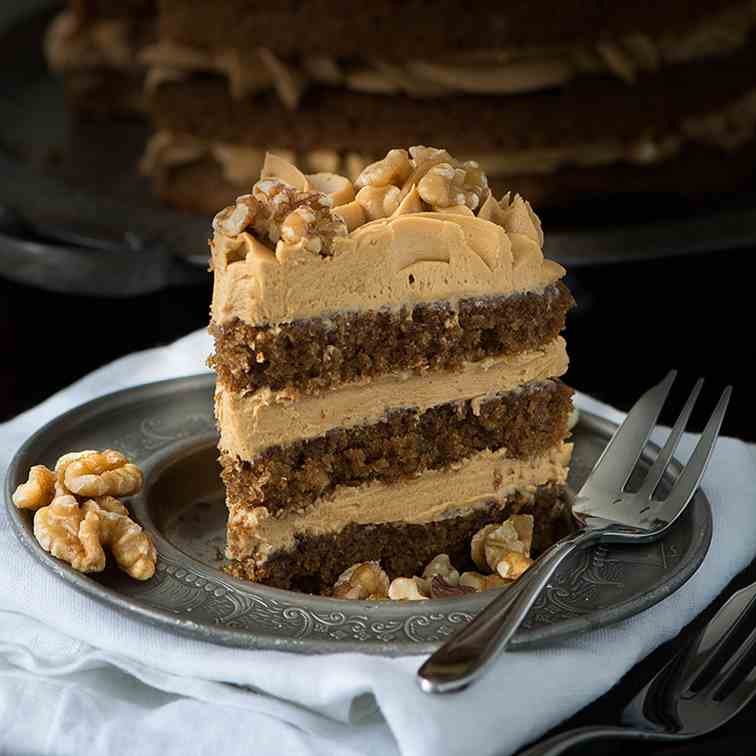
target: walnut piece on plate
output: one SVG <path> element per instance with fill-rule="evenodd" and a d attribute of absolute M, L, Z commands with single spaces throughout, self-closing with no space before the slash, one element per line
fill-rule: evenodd
<path fill-rule="evenodd" d="M 105 548 L 109 549 L 119 567 L 135 579 L 146 580 L 154 575 L 157 555 L 153 540 L 130 516 L 128 508 L 115 496 L 128 496 L 139 492 L 143 484 L 143 472 L 120 452 L 108 449 L 102 452 L 91 450 L 67 453 L 58 459 L 54 472 L 41 465 L 31 467 L 28 481 L 19 485 L 13 495 L 14 504 L 19 508 L 35 510 L 33 528 L 35 537 L 45 551 L 70 564 L 76 570 L 83 573 L 100 572 L 107 566 Z"/>

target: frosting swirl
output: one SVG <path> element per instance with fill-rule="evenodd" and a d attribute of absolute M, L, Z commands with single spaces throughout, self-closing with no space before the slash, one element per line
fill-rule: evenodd
<path fill-rule="evenodd" d="M 431 208 L 419 197 L 418 186 L 434 166 L 447 165 L 452 158 L 445 151 L 413 147 L 410 175 L 398 191 L 404 196 L 391 214 L 370 220 L 354 206 L 367 184 L 356 194 L 346 177 L 320 173 L 307 176 L 276 156 L 267 157 L 258 186 L 275 179 L 302 193 L 322 193 L 321 205 L 331 203 L 333 216 L 343 220 L 349 230 L 330 239 L 328 247 L 308 244 L 306 238 L 292 243 L 277 231 L 262 238 L 254 232 L 256 194 L 240 197 L 235 205 L 225 209 L 215 218 L 212 247 L 215 282 L 212 308 L 214 321 L 220 323 L 236 318 L 252 324 L 285 322 L 337 312 L 395 308 L 438 300 L 457 301 L 465 297 L 506 295 L 521 291 L 542 290 L 565 274 L 560 265 L 543 259 L 540 223 L 525 199 L 507 196 L 498 202 L 488 193 L 476 213 L 467 204 Z M 477 167 L 469 166 L 455 171 L 474 171 Z"/>

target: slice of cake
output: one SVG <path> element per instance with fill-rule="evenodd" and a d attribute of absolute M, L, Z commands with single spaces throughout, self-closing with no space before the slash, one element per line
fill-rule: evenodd
<path fill-rule="evenodd" d="M 229 515 L 227 553 L 234 575 L 280 587 L 325 592 L 345 569 L 359 562 L 378 561 L 391 578 L 416 574 L 435 556 L 445 552 L 456 565 L 469 559 L 470 539 L 481 527 L 520 512 L 535 515 L 535 552 L 554 540 L 563 506 L 559 495 L 566 478 L 571 448 L 566 441 L 572 391 L 559 380 L 569 364 L 561 331 L 573 300 L 562 280 L 564 268 L 543 258 L 541 225 L 527 202 L 518 196 L 494 199 L 479 165 L 459 162 L 443 150 L 416 146 L 408 151 L 392 149 L 383 160 L 367 167 L 355 182 L 334 173 L 306 174 L 270 154 L 252 191 L 215 216 L 212 249 L 214 280 L 211 331 L 215 338 L 216 410 Z"/>

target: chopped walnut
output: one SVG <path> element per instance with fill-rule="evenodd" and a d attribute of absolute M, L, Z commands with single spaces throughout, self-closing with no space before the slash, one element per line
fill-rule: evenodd
<path fill-rule="evenodd" d="M 247 194 L 238 197 L 234 205 L 226 207 L 217 214 L 213 220 L 213 230 L 221 232 L 229 236 L 236 236 L 242 233 L 253 222 L 257 209 L 257 203 L 255 199 L 252 195 Z"/>
<path fill-rule="evenodd" d="M 154 575 L 157 557 L 155 546 L 149 535 L 135 522 L 129 517 L 126 508 L 116 499 L 106 496 L 96 501 L 91 498 L 81 506 L 87 518 L 93 514 L 99 521 L 99 543 L 109 548 L 120 568 L 132 577 L 139 580 L 147 580 Z"/>
<path fill-rule="evenodd" d="M 401 192 L 399 188 L 392 185 L 379 187 L 370 185 L 360 189 L 356 196 L 356 200 L 363 209 L 367 220 L 373 220 L 390 216 L 396 211 L 399 206 Z"/>
<path fill-rule="evenodd" d="M 361 194 L 365 198 L 364 205 L 369 219 L 384 217 L 395 212 L 405 197 L 415 188 L 419 196 L 428 208 L 415 201 L 411 211 L 420 212 L 425 209 L 444 210 L 450 208 L 465 207 L 472 211 L 476 210 L 489 195 L 487 178 L 478 164 L 473 161 L 459 162 L 445 150 L 421 146 L 409 148 L 409 154 L 404 150 L 391 150 L 383 159 L 364 168 L 355 181 L 355 185 L 360 191 L 357 196 L 359 202 Z M 393 187 L 401 188 L 398 200 L 394 199 Z M 385 201 L 390 199 L 391 209 L 384 207 Z M 409 207 L 405 207 L 403 212 L 410 212 Z M 372 190 L 369 194 L 365 193 L 368 188 Z"/>
<path fill-rule="evenodd" d="M 486 539 L 490 533 L 496 529 L 498 525 L 494 523 L 482 527 L 472 538 L 471 543 L 471 556 L 473 561 L 478 568 L 483 571 L 488 571 L 488 565 L 484 551 Z"/>
<path fill-rule="evenodd" d="M 529 554 L 532 541 L 532 517 L 528 515 L 522 515 L 516 520 L 511 517 L 495 529 L 489 532 L 485 537 L 484 550 L 487 564 L 492 571 L 497 572 L 502 578 L 516 579 L 527 570 L 532 563 Z"/>
<path fill-rule="evenodd" d="M 364 599 L 375 600 L 387 598 L 389 591 L 389 578 L 378 562 L 371 561 L 353 565 L 343 572 L 335 582 L 332 595 L 336 598 L 347 599 Z"/>
<path fill-rule="evenodd" d="M 479 592 L 510 585 L 514 581 L 510 579 L 503 579 L 499 574 L 485 575 L 475 572 L 464 572 L 460 578 L 459 585 L 463 587 L 468 587 L 475 591 Z"/>
<path fill-rule="evenodd" d="M 415 185 L 422 199 L 435 209 L 443 209 L 458 205 L 464 205 L 474 211 L 481 205 L 488 195 L 488 186 L 487 177 L 478 164 L 473 161 L 457 161 L 447 151 L 429 147 L 417 146 L 410 149 L 414 170 L 403 186 L 403 196 Z"/>
<path fill-rule="evenodd" d="M 17 508 L 37 510 L 50 504 L 55 495 L 56 474 L 43 465 L 35 465 L 30 468 L 28 480 L 17 487 L 12 496 L 12 501 Z"/>
<path fill-rule="evenodd" d="M 259 238 L 266 239 L 275 244 L 282 238 L 287 243 L 296 243 L 302 240 L 305 248 L 314 253 L 323 256 L 332 256 L 332 245 L 335 238 L 347 236 L 347 228 L 343 220 L 332 213 L 332 198 L 325 193 L 314 191 L 301 191 L 277 179 L 270 178 L 258 181 L 253 188 L 253 195 L 257 203 L 257 210 L 252 221 L 252 227 Z"/>
<path fill-rule="evenodd" d="M 444 553 L 436 556 L 426 567 L 423 573 L 423 578 L 427 579 L 431 579 L 436 576 L 442 577 L 448 583 L 455 586 L 459 581 L 460 574 L 456 568 L 451 564 L 449 556 Z"/>
<path fill-rule="evenodd" d="M 473 211 L 478 208 L 485 185 L 476 184 L 476 178 L 484 177 L 475 164 L 470 170 L 444 162 L 433 165 L 417 183 L 417 191 L 424 202 L 439 210 L 460 206 L 466 207 Z"/>
<path fill-rule="evenodd" d="M 76 495 L 88 497 L 112 495 L 119 496 L 133 495 L 141 490 L 143 482 L 142 472 L 136 465 L 129 463 L 124 455 L 114 450 L 106 450 L 102 452 L 95 452 L 70 461 L 63 468 L 63 481 L 67 489 Z"/>
<path fill-rule="evenodd" d="M 408 578 L 400 577 L 393 580 L 390 585 L 388 591 L 388 597 L 393 600 L 427 600 L 428 596 L 424 595 L 420 590 L 416 578 Z"/>
<path fill-rule="evenodd" d="M 533 560 L 523 554 L 514 551 L 510 551 L 503 554 L 498 560 L 496 564 L 496 571 L 502 578 L 511 579 L 517 579 L 533 565 Z"/>
<path fill-rule="evenodd" d="M 519 541 L 524 545 L 524 553 L 529 556 L 532 548 L 534 529 L 534 517 L 529 514 L 518 514 L 510 516 L 509 520 L 514 527 L 518 535 Z"/>
<path fill-rule="evenodd" d="M 373 163 L 364 168 L 354 182 L 357 188 L 370 187 L 384 187 L 389 185 L 400 186 L 405 182 L 411 173 L 413 168 L 406 150 L 402 149 L 392 149 L 387 153 L 386 157 L 379 161 Z"/>

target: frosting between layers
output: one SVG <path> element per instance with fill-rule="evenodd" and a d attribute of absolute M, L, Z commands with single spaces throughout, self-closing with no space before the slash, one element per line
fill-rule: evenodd
<path fill-rule="evenodd" d="M 305 510 L 275 518 L 263 507 L 231 510 L 229 519 L 227 552 L 230 559 L 241 559 L 254 556 L 261 561 L 277 550 L 294 548 L 297 534 L 318 535 L 335 533 L 352 523 L 363 525 L 392 522 L 422 524 L 462 515 L 503 502 L 514 493 L 532 495 L 537 487 L 548 483 L 565 484 L 572 448 L 572 444 L 564 443 L 554 447 L 543 455 L 526 461 L 507 458 L 506 450 L 481 452 L 446 470 L 428 471 L 419 476 L 388 485 L 379 481 L 356 487 L 342 487 Z"/>
<path fill-rule="evenodd" d="M 643 135 L 629 142 L 608 138 L 602 141 L 547 147 L 524 148 L 516 151 L 502 151 L 462 156 L 466 160 L 473 160 L 485 166 L 488 176 L 497 177 L 553 173 L 565 166 L 602 166 L 618 163 L 655 164 L 678 155 L 687 144 L 703 144 L 727 150 L 736 149 L 753 139 L 756 132 L 756 90 L 752 90 L 722 110 L 688 117 L 681 122 L 677 130 L 669 134 L 653 136 Z M 162 131 L 150 138 L 140 169 L 147 175 L 157 175 L 163 169 L 190 164 L 206 158 L 212 159 L 220 168 L 225 179 L 240 190 L 245 189 L 257 180 L 265 159 L 266 149 L 203 140 L 187 134 Z M 328 148 L 299 153 L 287 149 L 271 147 L 270 151 L 309 171 L 339 173 L 355 180 L 364 167 L 378 158 L 351 152 L 343 154 Z"/>
<path fill-rule="evenodd" d="M 320 396 L 300 395 L 294 390 L 273 391 L 266 387 L 246 396 L 230 391 L 218 384 L 215 396 L 216 416 L 220 429 L 220 450 L 250 462 L 268 447 L 318 437 L 335 428 L 349 428 L 379 422 L 389 411 L 409 407 L 424 411 L 438 405 L 452 402 L 474 400 L 479 404 L 497 395 L 564 374 L 569 366 L 565 340 L 559 337 L 542 349 L 526 352 L 516 356 L 492 358 L 466 364 L 457 372 L 438 371 L 407 372 L 387 375 L 338 387 Z"/>
<path fill-rule="evenodd" d="M 461 93 L 503 95 L 534 91 L 563 84 L 582 74 L 613 74 L 627 82 L 633 82 L 639 72 L 656 70 L 663 65 L 728 54 L 744 46 L 750 31 L 756 24 L 756 2 L 749 0 L 715 14 L 704 23 L 681 32 L 663 34 L 656 38 L 643 34 L 634 34 L 615 40 L 604 40 L 592 46 L 473 51 L 443 60 L 415 60 L 399 63 L 378 60 L 353 64 L 330 58 L 306 58 L 299 63 L 281 60 L 263 47 L 245 51 L 233 48 L 209 50 L 164 41 L 145 50 L 141 58 L 153 67 L 148 86 L 157 86 L 163 81 L 181 79 L 196 71 L 214 72 L 227 76 L 232 97 L 240 98 L 274 88 L 285 104 L 294 110 L 308 85 L 315 83 L 378 94 L 405 94 L 416 97 L 443 96 Z"/>
<path fill-rule="evenodd" d="M 134 37 L 132 25 L 121 19 L 106 19 L 84 24 L 79 23 L 75 13 L 67 9 L 56 16 L 45 34 L 44 47 L 46 60 L 53 71 L 65 72 L 107 67 L 123 71 L 144 71 L 147 65 L 141 59 L 140 52 L 143 46 Z"/>

